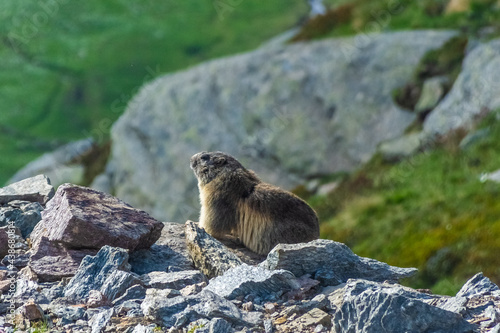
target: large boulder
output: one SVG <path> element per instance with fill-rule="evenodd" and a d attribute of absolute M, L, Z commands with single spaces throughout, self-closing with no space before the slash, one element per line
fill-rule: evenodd
<path fill-rule="evenodd" d="M 311 176 L 352 170 L 371 158 L 380 142 L 400 137 L 416 115 L 403 110 L 392 101 L 392 90 L 402 86 L 412 77 L 415 67 L 426 52 L 441 46 L 456 33 L 449 31 L 406 31 L 370 35 L 264 48 L 249 53 L 208 62 L 188 70 L 164 76 L 145 86 L 129 104 L 127 110 L 112 128 L 112 155 L 105 174 L 98 178 L 107 177 L 115 195 L 163 220 L 179 220 L 196 219 L 199 209 L 196 180 L 188 166 L 190 155 L 203 150 L 222 150 L 238 157 L 244 165 L 256 171 L 264 180 L 289 189 Z"/>

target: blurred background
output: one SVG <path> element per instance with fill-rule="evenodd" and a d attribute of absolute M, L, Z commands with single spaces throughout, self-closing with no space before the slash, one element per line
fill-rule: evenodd
<path fill-rule="evenodd" d="M 201 71 L 200 77 L 212 75 L 224 87 L 225 77 L 216 73 L 225 66 L 205 64 L 208 60 L 253 52 L 263 63 L 249 62 L 245 66 L 265 78 L 255 88 L 273 100 L 273 118 L 255 112 L 242 126 L 250 133 L 241 141 L 254 150 L 239 148 L 231 153 L 249 163 L 257 158 L 271 161 L 249 166 L 263 173 L 264 180 L 273 181 L 294 191 L 315 207 L 321 219 L 322 237 L 344 242 L 358 254 L 401 266 L 417 266 L 421 273 L 407 284 L 431 289 L 437 293 L 453 294 L 472 275 L 479 271 L 500 284 L 500 182 L 500 126 L 499 117 L 500 37 L 500 1 L 494 0 L 389 0 L 262 1 L 238 0 L 183 1 L 121 0 L 98 1 L 46 0 L 3 0 L 0 9 L 0 185 L 39 173 L 48 173 L 56 186 L 65 181 L 104 189 L 166 221 L 196 218 L 196 184 L 190 173 L 187 185 L 177 185 L 172 177 L 161 184 L 166 192 L 172 184 L 171 195 L 190 197 L 184 210 L 163 209 L 174 198 L 152 196 L 119 186 L 134 178 L 136 183 L 155 183 L 164 172 L 152 171 L 148 182 L 134 176 L 135 165 L 127 169 L 118 157 L 142 149 L 129 145 L 129 151 L 118 146 L 119 133 L 134 127 L 114 124 L 127 109 L 128 117 L 144 115 L 137 123 L 165 121 L 165 128 L 198 119 L 179 120 L 180 114 L 196 114 L 176 87 L 199 80 L 171 82 L 180 70 Z M 279 100 L 298 98 L 306 116 L 309 108 L 323 112 L 333 125 L 325 129 L 311 121 L 327 146 L 338 145 L 348 134 L 335 137 L 354 122 L 358 140 L 344 148 L 349 158 L 332 157 L 325 147 L 324 161 L 342 166 L 328 169 L 306 154 L 317 146 L 302 145 L 301 135 L 289 140 L 296 146 L 281 153 L 279 139 L 262 140 L 264 132 L 252 131 L 253 126 L 280 118 Z M 186 170 L 186 160 L 174 158 L 173 152 L 185 147 L 189 154 L 206 148 L 191 138 L 205 129 L 187 126 L 176 139 L 169 139 L 174 130 L 163 132 L 147 147 L 151 159 L 169 157 L 168 164 L 160 164 L 165 173 L 179 166 Z M 375 105 L 377 112 L 348 117 L 338 92 L 329 94 L 329 85 L 338 86 L 348 81 L 353 100 L 371 96 L 363 105 Z M 302 66 L 298 78 L 275 72 L 268 64 L 298 53 L 291 66 L 307 62 L 308 53 L 333 55 Z M 179 111 L 162 120 L 146 112 L 152 108 L 170 110 L 171 106 L 143 87 L 172 92 L 172 99 L 179 98 Z M 321 84 L 306 84 L 337 58 L 351 71 L 322 78 Z M 376 119 L 366 125 L 379 134 L 362 136 L 363 128 L 355 126 L 371 116 L 381 120 L 386 109 L 394 113 L 380 128 Z M 213 90 L 221 104 L 241 77 L 223 89 Z M 384 67 L 394 63 L 397 78 L 385 84 Z M 285 120 L 284 125 L 262 126 L 282 134 L 293 122 Z M 305 171 L 296 161 L 284 161 L 283 154 L 314 165 Z M 388 138 L 381 134 L 396 123 L 401 130 Z M 136 98 L 136 103 L 130 102 L 141 90 L 155 105 Z M 223 138 L 207 148 L 229 147 Z M 197 105 L 211 111 L 210 101 L 206 98 Z M 327 88 L 322 96 L 314 94 L 318 86 Z M 249 114 L 251 106 L 245 104 L 240 114 Z M 365 92 L 368 86 L 380 86 L 381 90 Z M 271 170 L 282 170 L 287 175 L 274 174 Z M 241 103 L 232 103 L 231 108 L 238 109 Z M 295 87 L 293 79 L 305 83 Z M 229 69 L 237 60 L 228 60 Z M 395 55 L 382 52 L 392 49 Z M 157 81 L 163 88 L 150 84 Z M 371 146 L 365 151 L 358 146 Z"/>

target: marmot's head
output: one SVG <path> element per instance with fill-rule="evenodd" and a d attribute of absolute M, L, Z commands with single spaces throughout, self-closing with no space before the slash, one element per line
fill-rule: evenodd
<path fill-rule="evenodd" d="M 221 152 L 201 152 L 192 156 L 190 160 L 190 166 L 193 170 L 198 180 L 200 185 L 205 185 L 209 183 L 213 180 L 222 175 L 226 175 L 230 174 L 236 170 L 244 168 L 235 158 L 228 154 Z"/>

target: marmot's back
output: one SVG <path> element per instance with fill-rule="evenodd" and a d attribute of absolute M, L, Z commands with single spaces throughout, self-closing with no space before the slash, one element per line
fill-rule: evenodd
<path fill-rule="evenodd" d="M 201 203 L 200 225 L 208 232 L 215 237 L 222 237 L 226 234 L 231 234 L 239 238 L 247 248 L 260 254 L 267 254 L 277 243 L 297 243 L 310 241 L 319 238 L 319 227 L 317 215 L 312 208 L 300 198 L 291 193 L 269 184 L 264 183 L 251 171 L 244 168 L 236 159 L 229 155 L 221 152 L 207 153 L 203 152 L 195 155 L 191 158 L 191 167 L 197 176 Z"/>

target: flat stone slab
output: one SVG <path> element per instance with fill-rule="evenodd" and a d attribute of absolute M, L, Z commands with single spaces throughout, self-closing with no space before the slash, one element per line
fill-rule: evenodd
<path fill-rule="evenodd" d="M 291 244 L 278 244 L 268 255 L 267 259 L 260 266 L 270 270 L 281 269 L 288 270 L 298 277 L 309 274 L 315 279 L 321 281 L 323 285 L 337 285 L 345 282 L 349 279 L 354 278 L 364 279 L 372 281 L 397 281 L 402 278 L 410 277 L 417 272 L 417 268 L 402 268 L 391 266 L 385 263 L 372 259 L 358 256 L 351 251 L 345 244 L 323 239 L 319 239 L 307 243 Z"/>
<path fill-rule="evenodd" d="M 33 202 L 37 202 L 44 205 L 54 196 L 54 189 L 51 184 L 49 178 L 44 175 L 37 175 L 37 176 L 25 179 L 9 185 L 0 189 L 0 204 L 4 204 L 14 200 L 20 200 Z"/>

